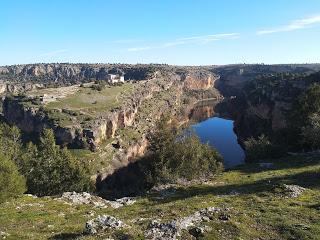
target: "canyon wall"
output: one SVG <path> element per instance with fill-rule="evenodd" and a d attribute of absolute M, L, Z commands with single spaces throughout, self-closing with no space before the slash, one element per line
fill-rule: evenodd
<path fill-rule="evenodd" d="M 53 63 L 51 64 L 30 64 L 22 65 L 4 66 L 0 67 L 0 81 L 17 82 L 33 82 L 45 84 L 53 84 L 57 85 L 68 84 L 73 84 L 81 82 L 88 82 L 94 80 L 106 80 L 108 74 L 123 74 L 126 80 L 142 80 L 156 77 L 159 72 L 172 69 L 168 65 L 154 64 L 138 64 L 134 65 L 126 64 L 85 64 Z"/>

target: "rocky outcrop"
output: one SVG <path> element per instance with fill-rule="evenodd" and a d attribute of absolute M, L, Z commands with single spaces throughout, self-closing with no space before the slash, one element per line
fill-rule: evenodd
<path fill-rule="evenodd" d="M 64 203 L 69 203 L 72 205 L 78 205 L 83 204 L 88 205 L 92 205 L 98 208 L 106 208 L 110 207 L 112 208 L 116 208 L 116 209 L 121 207 L 131 205 L 135 203 L 137 201 L 133 198 L 129 197 L 125 197 L 111 201 L 112 200 L 106 200 L 98 196 L 92 195 L 90 193 L 84 192 L 80 193 L 72 192 L 64 192 L 60 198 L 56 198 L 56 200 L 66 202 Z"/>
<path fill-rule="evenodd" d="M 132 97 L 126 99 L 122 107 L 113 110 L 102 117 L 95 119 L 83 126 L 80 124 L 74 124 L 70 126 L 62 126 L 56 123 L 51 119 L 46 111 L 40 106 L 32 104 L 35 99 L 20 96 L 12 97 L 6 97 L 3 104 L 3 114 L 5 119 L 9 124 L 18 126 L 23 131 L 27 133 L 33 133 L 38 134 L 45 128 L 49 128 L 53 129 L 58 144 L 65 145 L 75 145 L 80 147 L 89 144 L 92 149 L 96 149 L 100 143 L 109 138 L 114 138 L 116 131 L 133 125 L 136 115 L 141 104 L 144 100 L 152 97 L 154 93 L 162 91 L 163 87 L 155 82 L 149 81 L 142 85 L 140 90 L 139 88 Z M 172 84 L 171 80 L 168 78 L 168 84 Z M 143 150 L 138 149 L 137 152 L 141 152 Z M 55 112 L 59 110 L 51 110 Z"/>
<path fill-rule="evenodd" d="M 222 221 L 228 221 L 230 217 L 228 213 L 230 209 L 222 209 L 214 207 L 209 207 L 195 212 L 195 213 L 186 217 L 173 221 L 165 223 L 161 223 L 157 220 L 153 220 L 149 225 L 144 233 L 145 239 L 154 240 L 174 240 L 181 236 L 182 230 L 189 231 L 190 234 L 197 237 L 207 231 L 211 228 L 203 224 L 205 222 L 209 222 L 215 218 L 215 215 L 218 215 L 217 218 Z"/>
<path fill-rule="evenodd" d="M 109 73 L 114 74 L 124 74 L 126 80 L 140 80 L 152 78 L 161 75 L 163 71 L 170 69 L 167 65 L 155 64 L 137 64 L 135 65 L 125 64 L 65 64 L 51 63 L 53 64 L 31 64 L 7 66 L 0 67 L 0 80 L 8 80 L 11 82 L 38 82 L 62 85 L 60 84 L 73 84 L 77 82 L 88 82 L 94 80 L 106 80 Z"/>
<path fill-rule="evenodd" d="M 254 80 L 248 82 L 238 93 L 237 97 L 231 100 L 228 106 L 232 113 L 235 121 L 235 130 L 241 143 L 250 136 L 257 137 L 263 134 L 272 137 L 276 136 L 278 132 L 287 129 L 288 125 L 292 120 L 290 117 L 290 113 L 292 113 L 292 108 L 301 94 L 312 84 L 320 82 L 320 77 L 319 73 L 309 74 L 292 74 L 285 73 L 281 74 L 275 75 L 272 74 L 258 77 Z"/>
<path fill-rule="evenodd" d="M 182 74 L 181 79 L 184 83 L 184 88 L 187 90 L 205 90 L 213 87 L 214 86 L 214 82 L 218 80 L 219 78 L 219 76 L 205 71 L 192 71 L 194 72 L 189 72 Z"/>
<path fill-rule="evenodd" d="M 42 84 L 35 84 L 29 83 L 15 84 L 8 82 L 0 82 L 0 95 L 3 95 L 9 93 L 13 94 L 17 94 L 32 90 L 37 89 L 43 88 L 45 86 Z"/>

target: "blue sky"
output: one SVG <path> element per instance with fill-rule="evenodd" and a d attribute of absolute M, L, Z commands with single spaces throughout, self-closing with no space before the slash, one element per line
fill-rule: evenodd
<path fill-rule="evenodd" d="M 164 63 L 182 65 L 198 65 L 244 63 L 297 63 L 320 62 L 320 0 L 270 0 L 266 1 L 242 0 L 85 0 L 28 0 L 0 0 L 1 11 L 0 18 L 0 65 L 46 62 L 65 62 L 102 63 L 114 62 L 127 63 Z"/>

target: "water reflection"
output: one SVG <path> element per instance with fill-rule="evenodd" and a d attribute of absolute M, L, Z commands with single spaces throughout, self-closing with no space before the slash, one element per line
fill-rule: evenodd
<path fill-rule="evenodd" d="M 223 155 L 225 168 L 233 167 L 244 163 L 245 155 L 243 150 L 237 141 L 237 137 L 233 129 L 233 121 L 219 117 L 214 117 L 218 115 L 215 111 L 215 107 L 218 102 L 214 102 L 210 104 L 201 103 L 202 105 L 196 106 L 192 112 L 192 119 L 198 122 L 192 126 L 202 142 L 207 143 L 216 148 L 221 155 Z"/>

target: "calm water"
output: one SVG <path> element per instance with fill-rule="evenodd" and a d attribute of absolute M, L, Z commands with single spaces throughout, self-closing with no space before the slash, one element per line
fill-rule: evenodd
<path fill-rule="evenodd" d="M 211 146 L 215 147 L 218 151 L 224 158 L 224 164 L 225 168 L 229 168 L 238 165 L 243 164 L 245 156 L 243 150 L 237 141 L 237 137 L 233 130 L 233 121 L 215 117 L 206 120 L 197 124 L 193 125 L 194 130 L 201 140 L 202 142 L 206 143 L 208 142 Z"/>

